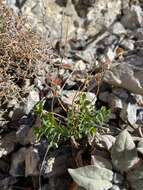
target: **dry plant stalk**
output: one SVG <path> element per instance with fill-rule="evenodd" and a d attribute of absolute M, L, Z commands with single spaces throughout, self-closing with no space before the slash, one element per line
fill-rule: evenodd
<path fill-rule="evenodd" d="M 26 79 L 34 79 L 35 73 L 36 64 L 43 62 L 49 62 L 49 44 L 43 40 L 37 33 L 32 32 L 32 29 L 30 29 L 25 26 L 27 19 L 21 16 L 16 15 L 13 11 L 1 3 L 0 4 L 0 97 L 1 101 L 0 104 L 4 103 L 7 99 L 15 97 L 18 98 L 22 98 L 22 96 L 25 96 L 26 92 L 24 92 L 23 87 L 25 83 Z"/>

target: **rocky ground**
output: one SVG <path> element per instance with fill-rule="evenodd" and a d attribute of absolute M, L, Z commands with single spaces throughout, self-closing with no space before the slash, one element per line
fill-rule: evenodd
<path fill-rule="evenodd" d="M 23 25 L 25 29 L 30 26 L 33 32 L 37 32 L 41 36 L 36 38 L 36 45 L 33 49 L 34 55 L 27 51 L 32 46 L 25 46 L 23 51 L 14 51 L 16 58 L 19 53 L 25 56 L 21 62 L 24 66 L 17 69 L 13 65 L 15 58 L 11 58 L 12 61 L 9 68 L 4 65 L 7 61 L 0 63 L 1 74 L 0 79 L 1 86 L 0 89 L 1 100 L 0 121 L 0 190 L 16 190 L 20 189 L 31 190 L 79 190 L 81 188 L 74 184 L 67 171 L 68 168 L 75 168 L 76 165 L 81 166 L 88 165 L 83 172 L 79 170 L 75 175 L 72 170 L 68 172 L 76 178 L 75 181 L 87 190 L 143 190 L 143 48 L 143 0 L 49 0 L 6 0 L 6 5 L 14 10 L 13 15 L 18 16 L 22 15 L 27 18 Z M 40 142 L 36 144 L 33 130 L 34 126 L 40 124 L 33 110 L 34 106 L 41 100 L 46 100 L 44 107 L 45 110 L 52 110 L 57 113 L 61 112 L 61 104 L 57 101 L 57 97 L 63 105 L 70 106 L 76 93 L 84 90 L 91 100 L 94 96 L 96 107 L 99 108 L 103 105 L 111 109 L 112 113 L 106 125 L 102 129 L 98 129 L 93 147 L 93 150 L 87 150 L 83 153 L 83 148 L 73 149 L 70 145 L 65 144 L 57 149 L 49 152 L 43 162 L 43 159 L 48 145 L 47 141 L 44 137 Z M 3 57 L 3 52 L 10 52 L 11 48 L 7 49 L 8 45 L 4 45 L 0 50 L 1 60 Z M 25 65 L 26 60 L 34 60 L 34 65 L 30 70 Z M 13 24 L 10 24 L 7 30 L 10 31 L 9 36 L 15 34 Z M 19 43 L 25 42 L 28 36 L 24 38 L 22 33 L 19 39 L 23 39 Z M 85 181 L 92 176 L 90 188 Z M 86 178 L 80 183 L 79 177 L 81 174 Z M 12 88 L 12 92 L 16 89 L 17 95 L 6 90 Z M 23 75 L 25 66 L 29 72 Z M 20 75 L 23 80 L 14 80 Z M 93 170 L 97 171 L 93 174 L 89 172 Z M 91 163 L 96 168 L 91 168 Z M 9 23 L 13 23 L 13 19 L 11 19 Z M 0 20 L 0 32 L 2 22 Z M 9 44 L 13 43 L 12 39 Z M 38 52 L 40 52 L 40 58 Z"/>

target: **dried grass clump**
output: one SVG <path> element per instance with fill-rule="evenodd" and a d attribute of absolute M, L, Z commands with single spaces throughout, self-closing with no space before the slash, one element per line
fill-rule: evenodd
<path fill-rule="evenodd" d="M 4 5 L 0 4 L 0 94 L 1 104 L 10 98 L 16 97 L 18 98 L 23 97 L 25 93 L 23 87 L 26 79 L 33 79 L 35 75 L 35 68 L 38 62 L 44 62 L 49 60 L 49 47 L 48 43 L 43 41 L 41 37 L 37 34 L 33 32 L 25 26 L 26 21 L 27 22 L 26 18 L 21 17 L 17 15 L 11 10 Z"/>

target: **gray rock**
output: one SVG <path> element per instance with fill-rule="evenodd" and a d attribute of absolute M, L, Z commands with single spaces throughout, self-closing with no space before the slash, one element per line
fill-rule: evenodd
<path fill-rule="evenodd" d="M 40 159 L 39 154 L 37 149 L 32 147 L 27 148 L 23 147 L 25 148 L 22 148 L 18 151 L 14 153 L 13 152 L 11 165 L 9 173 L 13 176 L 15 177 L 26 176 L 34 176 L 39 174 L 38 166 Z"/>
<path fill-rule="evenodd" d="M 137 124 L 143 125 L 143 108 L 139 108 L 137 111 Z"/>
<path fill-rule="evenodd" d="M 107 91 L 99 93 L 99 99 L 104 102 L 106 103 L 110 103 L 110 97 L 111 93 Z"/>
<path fill-rule="evenodd" d="M 133 126 L 135 127 L 142 126 L 143 122 L 143 110 L 141 106 L 140 108 L 137 104 L 133 104 L 129 103 L 128 104 L 124 104 L 124 106 L 122 110 L 121 111 L 120 116 L 123 120 L 124 121 L 126 122 L 127 121 Z"/>
<path fill-rule="evenodd" d="M 114 184 L 110 190 L 121 190 L 119 186 L 115 185 Z"/>
<path fill-rule="evenodd" d="M 109 151 L 110 151 L 111 147 L 115 144 L 115 139 L 116 141 L 115 137 L 114 137 L 110 135 L 100 135 L 97 137 L 99 141 L 98 143 L 98 147 L 99 145 L 100 147 L 105 149 Z"/>
<path fill-rule="evenodd" d="M 94 166 L 105 168 L 110 170 L 114 169 L 112 167 L 112 165 L 111 161 L 101 156 L 96 155 L 92 155 L 91 158 L 91 165 L 96 165 Z"/>
<path fill-rule="evenodd" d="M 60 175 L 65 175 L 67 171 L 67 168 L 73 167 L 73 163 L 74 163 L 72 158 L 71 149 L 70 147 L 66 147 L 56 150 L 49 155 L 46 159 L 44 165 L 42 169 L 42 173 L 46 178 L 49 177 L 47 178 L 51 177 L 49 178 L 57 177 L 55 178 L 62 176 Z"/>
<path fill-rule="evenodd" d="M 30 92 L 28 96 L 27 101 L 25 105 L 25 113 L 28 114 L 30 114 L 28 113 L 32 110 L 36 103 L 38 103 L 40 99 L 39 94 L 37 91 L 34 90 Z"/>
<path fill-rule="evenodd" d="M 74 69 L 78 71 L 82 71 L 86 70 L 86 65 L 81 59 L 79 62 L 78 60 L 75 64 Z"/>
<path fill-rule="evenodd" d="M 119 98 L 115 96 L 111 96 L 113 97 L 111 104 L 111 106 L 114 110 L 114 108 L 122 109 L 123 107 L 123 101 Z"/>
<path fill-rule="evenodd" d="M 122 19 L 122 22 L 125 28 L 133 30 L 138 28 L 142 26 L 141 25 L 143 20 L 143 13 L 141 7 L 136 5 L 132 5 L 132 7 L 126 11 L 126 12 Z"/>
<path fill-rule="evenodd" d="M 117 137 L 115 143 L 112 147 L 111 152 L 112 163 L 116 171 L 120 171 L 122 173 L 129 171 L 139 160 L 138 154 L 137 153 L 136 146 L 132 138 L 132 137 L 129 132 L 128 132 L 126 128 L 125 130 L 121 131 L 119 135 Z"/>
<path fill-rule="evenodd" d="M 138 40 L 138 45 L 142 44 L 143 36 L 143 28 L 138 28 L 135 32 L 134 30 L 134 34 L 135 36 Z"/>
<path fill-rule="evenodd" d="M 73 101 L 74 103 L 77 99 L 78 101 L 79 96 L 83 94 L 83 92 L 74 90 L 63 90 L 61 94 L 61 100 L 66 104 L 70 106 L 73 105 Z M 89 92 L 85 92 L 87 100 L 92 104 L 90 105 L 95 105 L 96 99 L 97 99 L 94 93 Z"/>
<path fill-rule="evenodd" d="M 96 49 L 93 47 L 87 47 L 84 51 L 80 51 L 76 52 L 76 57 L 79 59 L 83 60 L 84 62 L 91 63 L 96 65 L 95 56 Z"/>
<path fill-rule="evenodd" d="M 117 173 L 114 173 L 113 178 L 114 185 L 115 184 L 121 184 L 119 185 L 123 184 L 124 180 L 124 178 L 121 174 Z"/>
<path fill-rule="evenodd" d="M 34 176 L 39 174 L 38 166 L 40 159 L 39 154 L 37 150 L 38 149 L 36 149 L 32 147 L 31 147 L 27 149 L 25 159 L 25 176 Z"/>
<path fill-rule="evenodd" d="M 16 98 L 14 98 L 8 102 L 7 108 L 10 108 L 17 107 L 15 108 L 19 107 L 18 102 Z"/>
<path fill-rule="evenodd" d="M 118 185 L 113 185 L 113 187 L 109 190 L 128 190 L 126 187 Z"/>
<path fill-rule="evenodd" d="M 44 186 L 43 185 L 41 189 L 38 190 L 48 190 L 49 186 L 50 185 L 46 184 Z"/>
<path fill-rule="evenodd" d="M 9 5 L 15 5 L 16 4 L 16 0 L 6 0 L 6 3 Z"/>
<path fill-rule="evenodd" d="M 134 94 L 139 94 L 143 95 L 143 62 L 141 57 L 135 56 L 134 58 L 130 58 L 125 61 L 126 62 L 121 63 L 113 64 L 111 68 L 105 72 L 104 79 L 104 81 L 116 87 L 121 87 L 130 91 L 131 92 L 136 93 Z"/>
<path fill-rule="evenodd" d="M 2 159 L 0 159 L 0 171 L 4 173 L 8 173 L 9 169 L 9 163 Z"/>
<path fill-rule="evenodd" d="M 99 99 L 104 102 L 108 103 L 110 106 L 111 107 L 114 109 L 117 108 L 122 109 L 123 107 L 123 103 L 121 98 L 120 100 L 120 98 L 116 96 L 111 93 L 107 92 L 103 92 L 99 94 Z"/>
<path fill-rule="evenodd" d="M 115 51 L 114 51 L 110 48 L 108 48 L 106 54 L 106 55 L 109 61 L 110 59 L 111 62 L 115 59 L 116 55 Z M 108 65 L 108 68 L 110 68 L 110 65 Z"/>
<path fill-rule="evenodd" d="M 120 44 L 122 47 L 128 50 L 134 50 L 135 46 L 134 45 L 134 41 L 132 40 L 127 39 L 123 40 Z"/>
<path fill-rule="evenodd" d="M 125 101 L 127 101 L 127 100 L 129 96 L 129 92 L 128 94 L 127 90 L 120 88 L 113 88 L 112 93 L 116 96 Z"/>
<path fill-rule="evenodd" d="M 14 6 L 16 5 L 16 0 L 6 0 L 7 5 L 15 11 L 15 13 L 18 13 L 19 11 L 18 7 Z"/>
<path fill-rule="evenodd" d="M 128 121 L 133 127 L 136 123 L 137 119 L 137 112 L 138 106 L 134 104 L 128 103 L 129 104 L 125 104 L 123 109 L 122 110 L 120 114 L 120 116 L 123 120 L 124 121 L 128 120 Z"/>
<path fill-rule="evenodd" d="M 143 96 L 138 94 L 133 94 L 132 92 L 131 96 L 135 99 L 136 104 L 140 105 L 141 107 L 143 104 Z"/>
<path fill-rule="evenodd" d="M 129 8 L 130 10 L 130 0 L 124 0 L 126 1 L 122 1 L 122 10 L 125 15 L 126 13 L 126 12 Z"/>
<path fill-rule="evenodd" d="M 25 114 L 24 109 L 24 104 L 22 101 L 20 104 L 16 98 L 13 98 L 7 102 L 7 109 L 8 107 L 7 114 L 9 119 L 15 121 L 13 120 L 17 120 Z"/>
<path fill-rule="evenodd" d="M 9 133 L 2 138 L 0 140 L 0 158 L 7 155 L 13 151 L 16 143 L 17 142 L 16 137 L 16 136 L 15 132 L 11 132 Z"/>
<path fill-rule="evenodd" d="M 8 190 L 9 188 L 9 186 L 11 186 L 15 184 L 18 180 L 16 178 L 9 176 L 11 177 L 5 177 L 4 179 L 0 179 L 0 186 L 1 190 Z"/>
<path fill-rule="evenodd" d="M 2 128 L 5 126 L 7 126 L 5 125 L 9 122 L 4 119 L 5 118 L 0 117 L 0 128 Z M 3 130 L 4 129 L 2 129 L 2 130 Z"/>
<path fill-rule="evenodd" d="M 138 143 L 137 147 L 138 153 L 139 151 L 142 155 L 143 153 L 143 139 Z"/>
<path fill-rule="evenodd" d="M 137 167 L 133 167 L 132 170 L 129 171 L 127 175 L 127 179 L 131 187 L 131 189 L 138 190 L 142 190 L 143 188 L 143 171 L 142 173 L 143 169 L 143 163 L 141 159 L 136 166 Z"/>
<path fill-rule="evenodd" d="M 37 189 L 40 190 L 57 190 L 55 189 L 61 190 L 65 190 L 69 189 L 69 188 L 71 185 L 71 181 L 68 175 L 66 174 L 67 175 L 63 175 L 59 177 L 52 178 L 52 177 L 48 179 L 48 184 L 43 185 L 41 189 Z M 76 188 L 76 190 L 86 190 L 83 188 Z"/>
<path fill-rule="evenodd" d="M 11 6 L 17 6 L 19 8 L 23 6 L 21 5 L 25 5 L 23 4 L 27 1 L 25 0 L 6 0 L 6 3 Z"/>
<path fill-rule="evenodd" d="M 121 1 L 117 1 L 115 2 L 114 0 L 112 1 L 103 0 L 105 1 L 99 0 L 100 1 L 96 1 L 94 6 L 90 10 L 88 14 L 87 15 L 87 20 L 89 23 L 86 27 L 88 28 L 87 33 L 92 36 L 96 34 L 98 30 L 99 31 L 102 30 L 102 27 L 109 27 L 113 22 L 116 18 L 117 15 L 120 14 L 121 6 Z"/>
<path fill-rule="evenodd" d="M 112 29 L 112 33 L 118 35 L 126 34 L 127 32 L 123 25 L 119 22 L 117 22 L 113 25 Z"/>
<path fill-rule="evenodd" d="M 16 133 L 17 141 L 22 145 L 26 145 L 32 143 L 30 144 L 34 143 L 34 133 L 33 128 L 28 125 L 21 125 L 17 132 Z"/>
<path fill-rule="evenodd" d="M 84 1 L 78 0 L 70 1 L 72 0 L 66 1 L 54 1 L 51 5 L 51 0 L 37 1 L 39 0 L 27 0 L 22 8 L 22 12 L 26 15 L 30 15 L 30 19 L 32 24 L 34 28 L 38 26 L 39 30 L 44 33 L 48 32 L 54 41 L 61 38 L 65 39 L 66 37 L 67 25 L 68 27 L 68 35 L 69 39 L 72 38 L 83 39 L 84 36 L 93 36 L 101 31 L 105 27 L 109 27 L 113 23 L 117 16 L 117 15 L 121 13 L 121 0 L 98 0 L 94 1 L 88 0 Z M 44 22 L 42 21 L 44 12 Z M 63 16 L 64 13 L 64 18 Z"/>
<path fill-rule="evenodd" d="M 109 34 L 108 36 L 103 39 L 103 41 L 104 45 L 110 47 L 108 46 L 112 47 L 115 43 L 116 45 L 118 41 L 117 35 L 115 35 L 111 34 L 113 35 Z"/>
<path fill-rule="evenodd" d="M 112 187 L 112 183 L 111 182 L 113 178 L 113 173 L 112 171 L 105 168 L 99 167 L 93 165 L 89 165 L 89 166 L 82 167 L 75 170 L 71 169 L 68 169 L 68 171 L 74 180 L 78 185 L 83 187 L 88 190 L 90 189 L 101 190 L 107 190 L 111 188 Z M 91 178 L 87 180 L 84 179 L 87 178 Z M 93 172 L 91 174 L 91 171 L 95 171 Z M 85 178 L 82 177 L 84 176 Z M 95 183 L 96 180 L 96 185 Z"/>
<path fill-rule="evenodd" d="M 10 170 L 9 172 L 10 174 L 11 175 L 15 177 L 25 176 L 25 158 L 27 151 L 26 153 L 26 148 L 21 148 L 20 150 L 14 153 L 13 152 L 12 158 Z"/>
<path fill-rule="evenodd" d="M 21 117 L 25 115 L 24 106 L 24 104 L 20 104 L 22 105 L 19 105 L 19 107 L 15 108 L 13 111 L 11 118 L 13 121 L 20 119 Z"/>

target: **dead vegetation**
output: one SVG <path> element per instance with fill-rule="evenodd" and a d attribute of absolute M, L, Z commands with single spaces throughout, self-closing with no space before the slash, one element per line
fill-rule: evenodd
<path fill-rule="evenodd" d="M 25 26 L 26 18 L 21 17 L 17 15 L 11 10 L 6 7 L 0 3 L 0 94 L 1 104 L 13 97 L 17 97 L 18 99 L 24 96 L 26 92 L 23 88 L 27 78 L 31 81 L 33 80 L 36 74 L 35 71 L 36 64 L 39 62 L 48 62 L 49 58 L 48 52 L 49 48 L 48 43 L 43 41 L 40 36 L 32 31 L 32 30 Z"/>

